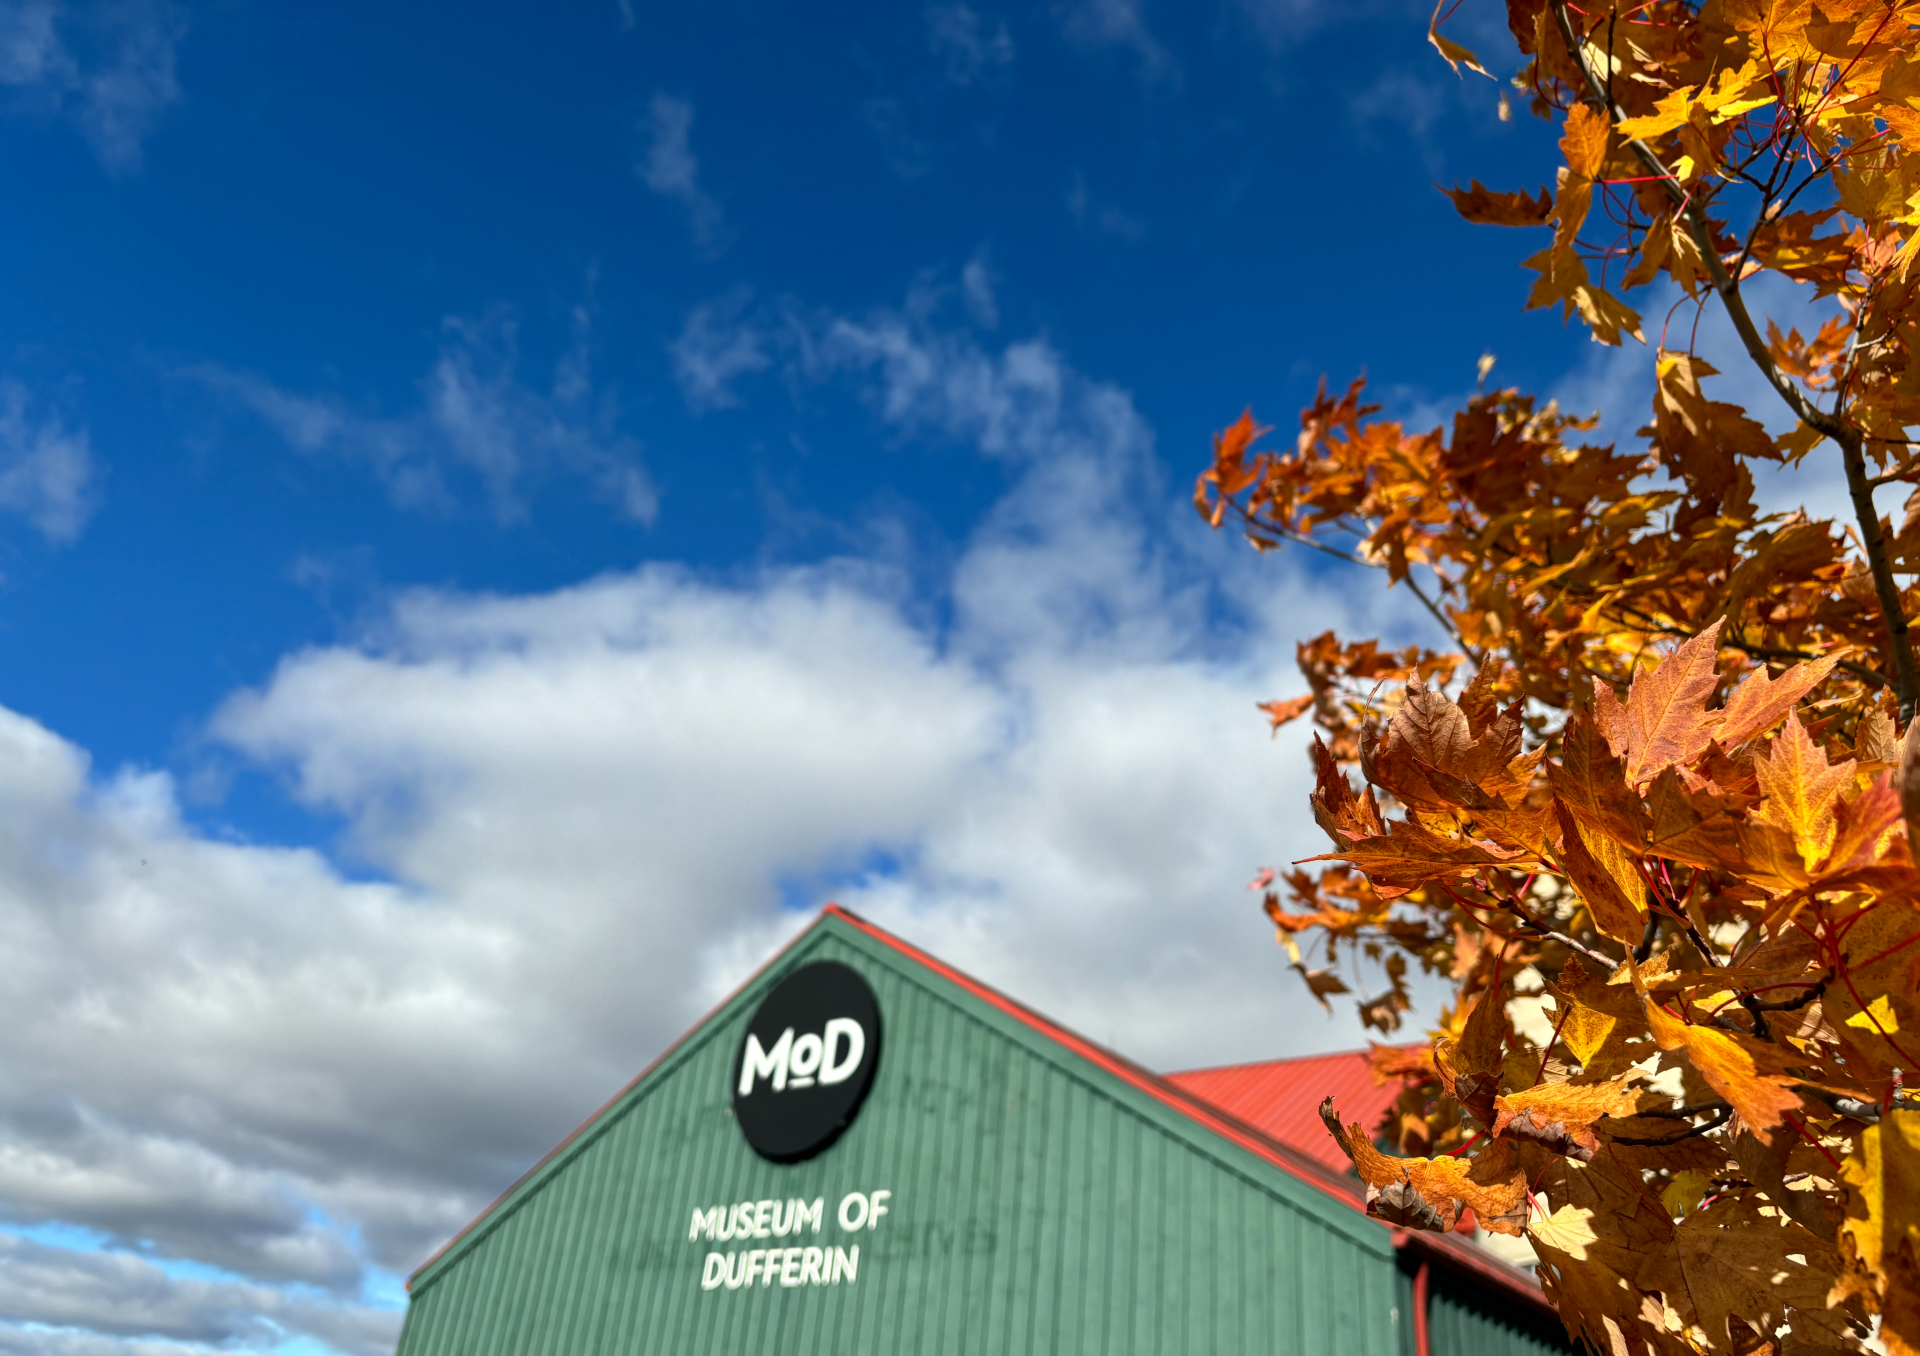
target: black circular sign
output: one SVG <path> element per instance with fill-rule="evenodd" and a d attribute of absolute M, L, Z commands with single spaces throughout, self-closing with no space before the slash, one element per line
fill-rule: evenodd
<path fill-rule="evenodd" d="M 818 962 L 796 969 L 769 992 L 751 1018 L 733 1063 L 732 1086 L 734 1114 L 750 1146 L 763 1157 L 780 1162 L 797 1162 L 823 1151 L 852 1122 L 871 1084 L 879 1057 L 881 1031 L 878 1007 L 871 989 L 855 970 L 836 962 Z"/>

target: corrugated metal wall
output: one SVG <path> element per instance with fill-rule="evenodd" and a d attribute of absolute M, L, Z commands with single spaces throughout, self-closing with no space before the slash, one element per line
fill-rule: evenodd
<path fill-rule="evenodd" d="M 593 1356 L 597 1353 L 953 1353 L 1342 1353 L 1349 1356 L 1402 1356 L 1411 1351 L 1410 1314 L 1385 1231 L 1227 1145 L 1211 1156 L 1168 1120 L 1176 1116 L 950 985 L 843 927 L 822 925 L 754 989 L 744 995 L 416 1283 L 400 1356 Z M 845 960 L 867 976 L 882 1006 L 885 1041 L 876 1081 L 858 1120 L 835 1146 L 809 1163 L 781 1167 L 756 1158 L 731 1123 L 727 1087 L 733 1049 L 759 991 L 794 965 L 820 958 Z M 689 1241 L 692 1211 L 728 1201 L 825 1197 L 823 1244 L 860 1244 L 858 1281 L 833 1287 L 701 1289 L 702 1258 L 739 1245 Z M 891 1189 L 891 1213 L 872 1230 L 844 1236 L 833 1216 L 846 1192 Z M 1435 1348 L 1435 1356 L 1494 1347 Z"/>
<path fill-rule="evenodd" d="M 1436 1265 L 1431 1274 L 1428 1312 L 1430 1356 L 1531 1356 L 1572 1350 L 1558 1318 L 1520 1306 Z"/>

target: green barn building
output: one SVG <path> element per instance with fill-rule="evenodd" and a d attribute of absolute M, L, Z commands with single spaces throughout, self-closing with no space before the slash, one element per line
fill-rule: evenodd
<path fill-rule="evenodd" d="M 1076 1035 L 844 910 L 830 905 L 810 928 L 560 1145 L 415 1274 L 398 1356 L 642 1356 L 1063 1353 L 1338 1353 L 1342 1356 L 1519 1356 L 1570 1349 L 1533 1280 L 1462 1238 L 1393 1230 L 1364 1215 L 1358 1181 L 1200 1097 Z"/>

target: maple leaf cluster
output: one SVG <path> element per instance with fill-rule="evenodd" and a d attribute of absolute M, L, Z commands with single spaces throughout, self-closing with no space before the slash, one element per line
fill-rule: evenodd
<path fill-rule="evenodd" d="M 1664 277 L 1687 308 L 1721 308 L 1791 421 L 1776 437 L 1755 412 L 1709 395 L 1715 369 L 1689 350 L 1696 319 L 1668 315 L 1655 346 L 1653 412 L 1632 450 L 1582 440 L 1595 425 L 1514 389 L 1481 390 L 1445 429 L 1412 433 L 1366 402 L 1364 383 L 1315 397 L 1290 445 L 1270 446 L 1250 411 L 1218 436 L 1195 503 L 1215 528 L 1232 521 L 1262 551 L 1298 543 L 1377 569 L 1419 598 L 1448 640 L 1398 651 L 1326 633 L 1298 647 L 1307 693 L 1262 707 L 1275 728 L 1307 715 L 1315 726 L 1313 813 L 1332 850 L 1255 881 L 1282 944 L 1321 1003 L 1376 975 L 1359 1015 L 1385 1036 L 1406 1022 L 1416 969 L 1454 985 L 1454 999 L 1422 1043 L 1375 1047 L 1376 1073 L 1405 1089 L 1380 1126 L 1346 1124 L 1329 1100 L 1321 1115 L 1366 1184 L 1369 1212 L 1402 1227 L 1524 1235 L 1571 1335 L 1604 1353 L 1858 1352 L 1873 1331 L 1891 1353 L 1920 1353 L 1920 1104 L 1905 1088 L 1920 1072 L 1920 676 L 1906 619 L 1920 610 L 1920 471 L 1909 434 L 1920 414 L 1920 4 L 1888 0 L 1508 0 L 1520 64 L 1511 84 L 1559 128 L 1563 167 L 1548 188 L 1450 190 L 1468 220 L 1552 233 L 1531 258 L 1531 306 L 1558 306 L 1609 345 L 1647 330 L 1623 296 Z M 1837 455 L 1855 514 L 1845 523 L 1758 509 L 1754 467 L 1794 465 Z M 1761 271 L 1812 284 L 1823 319 L 1810 337 L 1752 312 L 1742 282 Z M 1449 63 L 1486 74 L 1480 58 L 1441 33 L 1438 10 L 1429 36 Z M 1875 508 L 1876 487 L 1916 485 L 1898 526 Z"/>

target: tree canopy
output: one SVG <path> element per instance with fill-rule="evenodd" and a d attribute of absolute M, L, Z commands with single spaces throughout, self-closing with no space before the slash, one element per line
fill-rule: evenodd
<path fill-rule="evenodd" d="M 1878 0 L 1509 0 L 1516 95 L 1558 128 L 1562 165 L 1551 187 L 1449 190 L 1467 220 L 1540 232 L 1529 307 L 1558 307 L 1604 344 L 1647 343 L 1656 394 L 1633 447 L 1584 441 L 1596 423 L 1518 390 L 1484 388 L 1442 430 L 1412 431 L 1381 417 L 1359 381 L 1308 406 L 1292 444 L 1271 445 L 1249 411 L 1218 436 L 1195 502 L 1214 527 L 1233 522 L 1260 550 L 1302 544 L 1377 568 L 1421 599 L 1447 640 L 1401 650 L 1327 633 L 1298 647 L 1309 693 L 1265 707 L 1275 727 L 1310 714 L 1317 781 L 1310 807 L 1332 850 L 1259 881 L 1281 940 L 1321 1001 L 1361 985 L 1360 1016 L 1386 1037 L 1403 1026 L 1415 967 L 1457 990 L 1426 1042 L 1376 1047 L 1378 1069 L 1409 1081 L 1386 1126 L 1363 1128 L 1321 1111 L 1366 1183 L 1370 1212 L 1408 1228 L 1480 1228 L 1529 1238 L 1569 1333 L 1604 1353 L 1859 1352 L 1875 1321 L 1889 1352 L 1920 1353 L 1920 1106 L 1903 1087 L 1920 1051 L 1920 681 L 1908 627 L 1920 595 L 1920 138 L 1920 4 Z M 1718 372 L 1694 351 L 1700 315 L 1721 310 L 1778 405 L 1766 411 L 1715 398 Z M 1825 461 L 1844 469 L 1851 515 L 1762 512 L 1754 481 Z M 1798 326 L 1762 313 L 1750 284 L 1765 273 L 1803 284 Z M 1429 38 L 1464 79 L 1488 65 L 1444 33 L 1437 10 Z M 1624 299 L 1641 290 L 1674 302 L 1654 326 Z M 1912 486 L 1897 523 L 1874 505 L 1876 488 Z"/>

